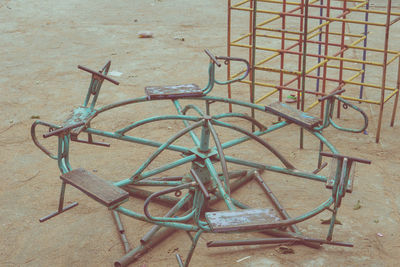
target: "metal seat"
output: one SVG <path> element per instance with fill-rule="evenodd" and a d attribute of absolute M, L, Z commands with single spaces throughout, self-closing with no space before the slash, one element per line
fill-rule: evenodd
<path fill-rule="evenodd" d="M 279 227 L 280 217 L 276 214 L 274 209 L 244 209 L 246 210 L 230 211 L 210 212 L 206 212 L 205 215 L 206 219 L 209 224 L 212 231 L 217 232 L 248 231 L 264 229 L 269 229 Z"/>
<path fill-rule="evenodd" d="M 145 92 L 148 97 L 149 100 L 160 99 L 170 99 L 186 97 L 199 97 L 203 95 L 203 91 L 195 84 L 183 84 L 185 85 L 165 86 L 149 86 L 145 87 Z"/>
<path fill-rule="evenodd" d="M 129 196 L 128 192 L 123 190 L 109 182 L 100 178 L 84 169 L 80 168 L 71 171 L 60 176 L 63 181 L 75 187 L 83 192 L 93 199 L 109 208 L 111 208 L 124 202 L 128 200 Z"/>
<path fill-rule="evenodd" d="M 284 103 L 279 102 L 275 102 L 265 107 L 265 110 L 268 112 L 283 118 L 288 121 L 291 122 L 295 123 L 303 127 L 308 128 L 313 128 L 318 125 L 321 124 L 321 120 L 297 109 L 293 108 L 288 105 Z"/>

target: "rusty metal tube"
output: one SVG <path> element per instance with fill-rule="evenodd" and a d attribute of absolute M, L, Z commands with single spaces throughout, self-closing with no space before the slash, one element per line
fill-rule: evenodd
<path fill-rule="evenodd" d="M 116 211 L 113 210 L 112 213 L 114 220 L 114 221 L 116 225 L 122 242 L 125 250 L 125 252 L 129 252 L 131 249 L 131 248 L 128 241 L 127 237 L 126 237 L 124 228 L 119 215 Z"/>
<path fill-rule="evenodd" d="M 155 247 L 161 242 L 174 233 L 178 229 L 170 228 L 163 228 L 156 234 L 153 237 L 149 242 L 144 245 L 141 245 L 127 253 L 121 258 L 117 261 L 114 264 L 115 267 L 122 267 L 127 266 L 138 259 L 153 248 Z"/>

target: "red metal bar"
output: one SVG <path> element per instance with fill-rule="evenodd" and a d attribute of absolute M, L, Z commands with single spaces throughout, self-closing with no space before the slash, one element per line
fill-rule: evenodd
<path fill-rule="evenodd" d="M 327 23 L 325 32 L 324 51 L 324 55 L 328 55 L 329 45 L 329 34 L 330 24 L 328 24 Z M 324 64 L 323 67 L 323 73 L 321 90 L 324 94 L 326 91 L 327 71 L 327 64 Z M 327 0 L 326 17 L 330 17 L 330 14 L 331 4 L 330 0 Z M 325 102 L 322 102 L 321 105 L 320 114 L 320 118 L 323 119 L 324 115 L 324 110 L 325 112 L 324 106 L 325 108 Z"/>
<path fill-rule="evenodd" d="M 299 46 L 298 53 L 299 51 L 298 58 L 298 70 L 300 73 L 301 69 L 302 63 L 302 59 L 303 51 L 302 53 L 303 45 L 302 47 L 303 41 L 303 37 L 305 37 L 301 34 L 300 33 L 298 45 Z M 297 109 L 300 109 L 300 92 L 297 92 L 297 98 L 296 96 L 297 101 L 296 106 L 297 104 Z M 300 7 L 301 12 L 300 12 L 303 16 L 304 12 L 304 0 L 301 0 Z M 300 28 L 299 32 L 303 32 L 304 23 L 302 18 L 300 18 Z M 301 87 L 301 83 L 300 76 L 298 76 L 296 77 L 297 81 L 297 88 L 299 88 Z"/>
<path fill-rule="evenodd" d="M 344 54 L 344 50 L 348 50 L 344 47 L 345 40 L 346 24 L 345 22 L 342 22 L 341 33 L 341 49 L 338 55 L 343 58 Z M 343 70 L 344 62 L 342 61 L 340 61 L 339 66 L 339 80 L 341 84 L 343 81 Z M 341 106 L 339 101 L 337 101 L 337 118 L 341 118 L 340 117 Z M 343 1 L 343 10 L 345 10 L 347 8 L 347 1 Z M 350 13 L 348 12 L 350 11 L 344 11 L 343 14 L 342 15 L 344 19 L 346 18 L 346 14 Z"/>
<path fill-rule="evenodd" d="M 378 143 L 380 138 L 381 127 L 383 115 L 383 113 L 385 98 L 386 77 L 387 71 L 387 55 L 389 39 L 389 29 L 391 16 L 390 16 L 392 1 L 388 0 L 387 11 L 387 15 L 385 29 L 385 34 L 384 53 L 383 60 L 382 81 L 381 92 L 380 107 L 379 116 L 377 129 L 376 138 L 376 143 Z"/>
<path fill-rule="evenodd" d="M 284 31 L 286 28 L 286 17 L 285 15 L 281 15 L 281 29 L 283 30 L 281 33 L 281 50 L 284 50 L 285 48 L 285 31 Z M 280 53 L 280 69 L 283 70 L 284 68 L 284 58 L 285 54 L 281 52 Z M 286 0 L 283 0 L 282 5 L 282 14 L 285 14 L 286 12 Z M 281 86 L 283 85 L 284 75 L 284 74 L 281 70 L 280 75 L 280 80 L 279 85 Z M 280 90 L 279 93 L 279 102 L 282 102 L 282 90 Z"/>
<path fill-rule="evenodd" d="M 396 115 L 397 106 L 399 98 L 399 90 L 396 94 L 396 95 L 393 108 L 391 121 L 390 126 L 393 128 Z M 398 60 L 398 69 L 397 86 L 398 91 L 400 88 L 400 57 Z"/>
<path fill-rule="evenodd" d="M 227 57 L 230 57 L 231 55 L 231 0 L 228 0 L 228 7 L 227 14 L 228 12 L 227 19 Z M 227 80 L 229 80 L 231 74 L 230 61 L 227 62 L 229 62 L 227 66 Z M 230 99 L 232 98 L 231 89 L 231 84 L 229 84 L 227 85 L 228 93 L 228 98 Z M 232 112 L 232 105 L 233 104 L 229 103 L 229 112 Z"/>

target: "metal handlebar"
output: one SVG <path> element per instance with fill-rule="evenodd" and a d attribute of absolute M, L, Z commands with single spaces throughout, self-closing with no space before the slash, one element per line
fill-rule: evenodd
<path fill-rule="evenodd" d="M 340 89 L 342 90 L 335 91 L 329 94 L 318 99 L 319 102 L 321 102 L 327 99 L 329 99 L 336 96 L 341 94 L 341 93 L 345 92 L 345 89 Z"/>
<path fill-rule="evenodd" d="M 249 63 L 247 60 L 240 58 L 229 57 L 221 56 L 215 56 L 207 49 L 203 50 L 209 57 L 211 61 L 209 65 L 209 80 L 208 85 L 204 88 L 202 90 L 204 95 L 208 94 L 212 89 L 215 83 L 221 85 L 225 85 L 238 81 L 242 80 L 247 77 L 249 73 L 251 68 Z M 238 61 L 242 62 L 246 64 L 246 70 L 242 76 L 231 80 L 223 81 L 219 81 L 215 79 L 215 66 L 216 64 L 219 68 L 221 65 L 218 61 L 219 60 L 224 60 L 225 65 L 229 64 L 229 61 Z"/>
<path fill-rule="evenodd" d="M 41 144 L 37 138 L 36 133 L 36 128 L 38 125 L 42 125 L 50 128 L 49 129 L 49 130 L 53 129 L 57 129 L 49 132 L 45 134 L 43 134 L 43 138 L 47 138 L 51 136 L 58 135 L 62 133 L 69 132 L 71 129 L 82 126 L 86 123 L 83 122 L 64 127 L 61 128 L 60 126 L 42 121 L 38 120 L 37 120 L 32 124 L 31 129 L 31 136 L 34 143 L 39 149 L 51 158 L 54 159 L 58 159 L 58 157 L 56 156 Z"/>
<path fill-rule="evenodd" d="M 221 67 L 221 64 L 218 62 L 216 57 L 207 49 L 205 49 L 204 52 L 210 57 L 211 61 L 219 67 Z"/>
<path fill-rule="evenodd" d="M 229 81 L 226 81 L 226 84 L 234 82 L 241 80 L 242 80 L 247 77 L 250 71 L 251 67 L 248 61 L 242 58 L 230 57 L 221 56 L 217 56 L 216 59 L 223 60 L 224 60 L 224 64 L 226 65 L 230 62 L 228 61 L 238 61 L 242 62 L 246 64 L 246 70 L 244 74 L 240 77 Z M 217 81 L 215 81 L 218 83 L 221 83 Z"/>
<path fill-rule="evenodd" d="M 95 71 L 83 66 L 79 65 L 78 64 L 78 68 L 87 72 L 91 73 L 91 74 L 100 78 L 103 80 L 104 80 L 104 79 L 109 81 L 114 84 L 119 85 L 119 82 L 105 75 L 100 72 Z"/>
<path fill-rule="evenodd" d="M 58 129 L 45 134 L 43 134 L 43 138 L 47 138 L 52 136 L 61 134 L 62 133 L 68 132 L 74 128 L 76 128 L 85 125 L 85 122 L 81 122 L 76 124 L 71 125 L 61 128 Z"/>
<path fill-rule="evenodd" d="M 328 102 L 326 106 L 325 114 L 324 119 L 323 125 L 317 128 L 314 129 L 317 130 L 321 130 L 327 127 L 331 124 L 336 129 L 348 132 L 356 133 L 360 133 L 365 131 L 368 126 L 368 119 L 367 115 L 363 110 L 342 98 L 338 95 L 346 91 L 343 89 L 332 92 L 332 93 L 329 94 L 318 99 L 321 102 L 327 100 Z M 334 101 L 337 100 L 343 103 L 346 107 L 350 107 L 355 110 L 361 114 L 364 120 L 364 125 L 362 128 L 358 129 L 345 128 L 338 125 L 334 122 L 332 118 L 334 106 Z"/>
<path fill-rule="evenodd" d="M 53 154 L 41 144 L 40 143 L 37 138 L 36 135 L 36 127 L 37 125 L 41 125 L 49 127 L 49 129 L 59 128 L 59 126 L 45 122 L 38 120 L 37 120 L 32 124 L 31 129 L 31 136 L 34 143 L 39 149 L 51 158 L 54 159 L 58 159 L 56 158 L 58 157 Z"/>

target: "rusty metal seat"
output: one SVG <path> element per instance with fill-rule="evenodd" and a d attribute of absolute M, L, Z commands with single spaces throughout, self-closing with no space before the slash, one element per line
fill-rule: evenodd
<path fill-rule="evenodd" d="M 93 199 L 109 208 L 119 205 L 128 200 L 129 196 L 129 193 L 116 186 L 109 182 L 98 177 L 92 173 L 82 168 L 78 168 L 67 173 L 61 175 L 60 178 L 65 182 L 73 186 L 83 192 L 87 195 Z"/>
<path fill-rule="evenodd" d="M 305 128 L 307 128 L 311 129 L 320 124 L 321 124 L 321 120 L 306 113 L 292 107 L 284 103 L 279 102 L 275 102 L 265 107 L 265 110 L 268 112 L 283 118 L 289 122 L 292 122 L 301 126 Z"/>
<path fill-rule="evenodd" d="M 182 84 L 184 85 L 164 86 L 149 86 L 145 87 L 145 92 L 149 100 L 160 99 L 172 99 L 186 97 L 199 97 L 203 95 L 203 91 L 195 84 Z"/>
<path fill-rule="evenodd" d="M 230 211 L 206 212 L 205 215 L 207 221 L 210 227 L 213 232 L 249 231 L 275 228 L 279 226 L 280 218 L 276 213 L 274 209 L 268 208 L 270 209 L 250 209 Z"/>

